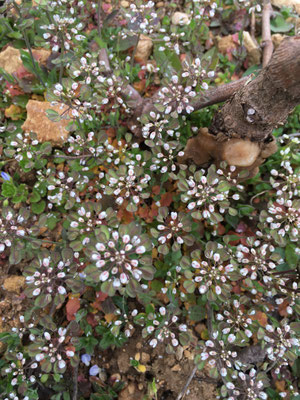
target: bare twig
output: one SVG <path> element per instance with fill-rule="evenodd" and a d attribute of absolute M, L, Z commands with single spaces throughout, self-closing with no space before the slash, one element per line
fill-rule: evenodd
<path fill-rule="evenodd" d="M 273 52 L 274 47 L 273 44 L 271 37 L 270 18 L 271 18 L 272 8 L 270 1 L 271 0 L 264 0 L 263 4 L 262 21 L 262 35 L 263 57 L 263 67 L 266 67 L 270 60 Z"/>
<path fill-rule="evenodd" d="M 129 84 L 128 84 L 123 87 L 120 95 L 127 100 L 129 99 L 131 103 L 130 106 L 133 108 L 138 108 L 142 105 L 143 101 L 143 99 L 136 89 L 135 89 Z M 98 58 L 101 63 L 105 66 L 105 72 L 107 73 L 111 73 L 111 71 L 108 54 L 107 53 L 107 49 L 104 48 L 100 49 Z M 120 82 L 121 84 L 121 79 Z"/>
<path fill-rule="evenodd" d="M 60 63 L 59 80 L 60 85 L 62 82 L 63 75 L 64 69 L 64 64 L 63 60 L 64 54 L 64 41 L 63 34 L 60 35 L 61 49 L 60 54 L 61 58 Z"/>
<path fill-rule="evenodd" d="M 97 29 L 99 38 L 101 38 L 101 24 L 100 26 L 101 20 L 101 0 L 98 0 L 97 17 Z"/>
<path fill-rule="evenodd" d="M 78 396 L 78 364 L 77 366 L 73 368 L 74 372 L 73 379 L 74 386 L 72 400 L 77 400 Z"/>
<path fill-rule="evenodd" d="M 138 44 L 139 43 L 141 34 L 139 33 L 137 36 L 137 40 L 133 51 L 131 60 L 130 69 L 130 73 L 131 73 L 133 68 L 135 55 L 136 55 Z"/>
<path fill-rule="evenodd" d="M 108 56 L 107 51 L 105 48 L 101 48 L 99 52 L 99 57 L 98 55 L 99 63 L 102 64 L 105 68 L 105 72 L 110 72 L 111 70 Z"/>
<path fill-rule="evenodd" d="M 36 67 L 36 61 L 34 58 L 29 40 L 25 29 L 22 29 L 22 32 L 24 37 L 25 43 L 29 53 L 32 63 L 32 65 L 36 75 L 40 81 L 43 86 L 45 87 L 45 84 Z M 20 10 L 16 2 L 14 1 L 13 0 L 13 5 L 19 17 L 22 18 L 22 15 Z"/>
<path fill-rule="evenodd" d="M 176 400 L 182 400 L 185 395 L 187 391 L 188 387 L 189 386 L 197 371 L 197 364 L 193 369 L 184 387 L 177 397 Z"/>

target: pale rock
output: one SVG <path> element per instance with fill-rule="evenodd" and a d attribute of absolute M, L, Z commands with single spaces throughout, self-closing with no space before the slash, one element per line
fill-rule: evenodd
<path fill-rule="evenodd" d="M 271 37 L 273 44 L 275 49 L 279 48 L 278 47 L 285 37 L 286 37 L 288 36 L 278 33 L 277 34 L 273 34 Z"/>
<path fill-rule="evenodd" d="M 175 12 L 172 17 L 172 21 L 171 19 L 173 25 L 188 25 L 190 22 L 190 18 L 188 14 L 180 12 Z"/>
<path fill-rule="evenodd" d="M 121 7 L 126 8 L 127 8 L 131 5 L 130 4 L 128 1 L 124 0 L 122 0 L 120 3 Z"/>
<path fill-rule="evenodd" d="M 16 275 L 13 275 L 8 277 L 4 280 L 3 287 L 4 289 L 9 292 L 13 292 L 20 293 L 21 289 L 24 287 L 25 283 L 25 277 Z"/>
<path fill-rule="evenodd" d="M 156 7 L 159 8 L 163 7 L 164 6 L 164 2 L 162 1 L 158 1 L 160 2 L 156 3 Z"/>
<path fill-rule="evenodd" d="M 153 45 L 152 39 L 151 38 L 147 36 L 142 34 L 137 45 L 135 56 L 135 61 L 140 62 L 146 63 L 152 51 Z"/>
<path fill-rule="evenodd" d="M 9 46 L 0 53 L 0 67 L 4 69 L 7 73 L 11 74 L 16 73 L 19 68 L 23 65 L 19 49 L 17 49 L 11 46 Z M 51 50 L 41 49 L 33 49 L 32 52 L 35 59 L 41 64 L 45 64 L 47 60 L 51 53 Z M 24 50 L 27 51 L 29 50 Z"/>
<path fill-rule="evenodd" d="M 237 48 L 238 46 L 232 35 L 228 35 L 228 36 L 221 37 L 217 37 L 217 44 L 219 52 L 225 55 L 230 51 Z"/>
<path fill-rule="evenodd" d="M 36 133 L 37 139 L 41 142 L 49 141 L 59 145 L 63 144 L 66 140 L 69 134 L 66 128 L 72 118 L 70 112 L 65 112 L 69 109 L 66 105 L 60 104 L 55 106 L 51 106 L 49 102 L 45 101 L 45 102 L 33 100 L 29 100 L 26 107 L 27 113 L 27 118 L 21 128 L 26 132 L 32 132 Z M 64 115 L 59 122 L 54 122 L 49 119 L 46 114 L 46 110 L 50 109 L 58 112 L 61 116 L 64 112 Z"/>
<path fill-rule="evenodd" d="M 273 5 L 280 8 L 285 6 L 286 7 L 290 7 L 294 8 L 294 9 L 300 16 L 300 0 L 271 0 L 272 5 Z"/>
<path fill-rule="evenodd" d="M 248 56 L 249 61 L 249 65 L 259 65 L 261 62 L 261 50 L 258 45 L 247 31 L 243 31 L 243 45 L 245 46 Z"/>
<path fill-rule="evenodd" d="M 144 364 L 146 364 L 150 362 L 150 355 L 148 353 L 142 352 L 141 355 L 141 362 Z"/>

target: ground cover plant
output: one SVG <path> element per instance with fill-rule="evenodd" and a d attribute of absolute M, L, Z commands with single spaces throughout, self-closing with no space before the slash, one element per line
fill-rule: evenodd
<path fill-rule="evenodd" d="M 250 134 L 224 138 L 230 130 L 229 119 L 222 119 L 237 99 L 246 98 L 248 88 L 269 70 L 261 68 L 261 49 L 256 40 L 265 44 L 263 63 L 270 66 L 281 54 L 279 49 L 270 62 L 270 31 L 274 44 L 286 34 L 285 44 L 297 43 L 299 17 L 292 7 L 274 8 L 272 18 L 266 16 L 270 4 L 265 1 L 263 15 L 260 2 L 212 1 L 187 0 L 178 2 L 58 0 L 12 1 L 1 2 L 0 37 L 0 152 L 1 156 L 0 233 L 1 296 L 0 301 L 0 399 L 6 399 L 178 400 L 185 399 L 299 399 L 299 253 L 300 204 L 299 105 L 299 76 L 285 73 L 284 82 L 295 79 L 295 93 L 279 104 L 278 89 L 268 116 L 277 114 L 280 106 L 282 114 L 259 122 L 256 104 L 244 108 Z M 241 137 L 247 144 L 234 164 L 230 150 L 241 145 Z M 293 49 L 287 55 L 293 73 L 293 58 L 299 65 L 299 52 Z M 212 144 L 211 133 L 215 129 L 218 142 Z M 216 104 L 229 99 L 220 112 Z M 253 128 L 260 122 L 259 134 Z"/>

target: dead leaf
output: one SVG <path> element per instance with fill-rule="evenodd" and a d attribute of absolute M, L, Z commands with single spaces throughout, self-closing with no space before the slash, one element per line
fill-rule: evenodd
<path fill-rule="evenodd" d="M 67 319 L 68 321 L 75 320 L 75 314 L 80 308 L 80 299 L 78 298 L 73 298 L 69 299 L 66 305 Z"/>

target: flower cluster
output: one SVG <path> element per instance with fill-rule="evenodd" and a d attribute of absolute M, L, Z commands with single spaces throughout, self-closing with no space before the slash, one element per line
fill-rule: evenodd
<path fill-rule="evenodd" d="M 159 244 L 158 251 L 163 254 L 167 254 L 169 251 L 169 246 L 172 245 L 172 250 L 176 251 L 180 249 L 182 244 L 190 246 L 194 243 L 194 237 L 188 233 L 192 231 L 191 220 L 190 216 L 182 212 L 169 212 L 168 207 L 161 207 L 158 211 L 157 221 L 158 221 L 156 228 L 152 228 L 151 231 L 152 235 L 157 239 Z"/>
<path fill-rule="evenodd" d="M 121 10 L 124 17 L 127 21 L 127 25 L 126 27 L 128 32 L 132 32 L 146 35 L 153 33 L 155 28 L 159 21 L 158 16 L 154 9 L 155 2 L 151 1 L 144 2 L 139 0 L 130 3 L 129 7 Z M 121 32 L 121 36 L 124 40 L 126 38 L 128 33 L 125 31 Z"/>
<path fill-rule="evenodd" d="M 181 114 L 184 112 L 191 113 L 194 109 L 190 104 L 192 99 L 196 96 L 196 92 L 192 88 L 191 86 L 185 86 L 179 83 L 179 79 L 177 75 L 173 75 L 171 81 L 168 85 L 163 87 L 158 91 L 158 95 L 159 103 L 164 107 L 163 111 L 165 115 L 172 113 L 171 115 L 175 117 L 174 111 L 179 114 Z"/>
<path fill-rule="evenodd" d="M 286 236 L 289 236 L 290 241 L 297 241 L 300 228 L 300 204 L 299 200 L 285 200 L 284 198 L 280 198 L 275 202 L 271 201 L 269 202 L 267 211 L 263 210 L 260 215 L 260 222 L 269 224 L 270 229 L 272 235 L 278 244 L 283 245 L 286 243 Z"/>
<path fill-rule="evenodd" d="M 208 299 L 212 301 L 219 299 L 224 302 L 229 295 L 231 290 L 231 281 L 239 280 L 239 275 L 236 269 L 236 265 L 230 262 L 230 256 L 223 245 L 212 242 L 207 242 L 204 254 L 206 261 L 199 250 L 196 250 L 191 253 L 191 257 L 184 256 L 181 261 L 181 265 L 184 270 L 185 277 L 194 279 L 188 281 L 186 288 L 192 294 L 197 286 L 200 294 L 206 294 Z"/>
<path fill-rule="evenodd" d="M 150 254 L 151 244 L 147 235 L 141 233 L 140 229 L 136 224 L 132 223 L 128 225 L 120 225 L 118 230 L 110 229 L 103 225 L 100 227 L 95 239 L 92 240 L 85 251 L 89 256 L 94 265 L 89 266 L 84 270 L 87 280 L 93 282 L 102 282 L 101 287 L 101 291 L 108 293 L 110 296 L 118 290 L 122 294 L 125 288 L 127 294 L 134 296 L 136 291 L 140 287 L 139 282 L 143 279 L 149 280 L 152 279 L 154 271 Z"/>
<path fill-rule="evenodd" d="M 27 375 L 26 368 L 28 369 L 29 368 L 28 363 L 29 365 L 28 360 L 22 352 L 18 352 L 18 353 L 13 356 L 15 356 L 15 360 L 11 361 L 10 364 L 2 369 L 2 375 L 4 375 L 8 376 L 11 380 L 10 382 L 12 386 L 20 386 L 24 383 L 27 384 L 31 384 L 35 382 L 36 381 L 36 377 L 34 375 L 30 375 L 28 379 Z"/>
<path fill-rule="evenodd" d="M 240 272 L 242 276 L 248 276 L 253 280 L 257 280 L 258 278 L 262 278 L 265 284 L 269 284 L 270 281 L 272 281 L 272 273 L 279 263 L 284 263 L 279 253 L 275 253 L 275 247 L 271 244 L 265 243 L 261 240 L 257 240 L 253 237 L 246 239 L 246 245 L 241 244 L 237 246 L 236 259 L 239 264 L 245 264 L 245 267 L 241 268 Z"/>
<path fill-rule="evenodd" d="M 187 209 L 192 211 L 193 218 L 207 220 L 209 224 L 213 225 L 223 221 L 223 215 L 227 209 L 230 215 L 236 215 L 237 211 L 231 207 L 229 199 L 238 200 L 239 198 L 239 194 L 235 193 L 231 195 L 230 192 L 232 185 L 228 180 L 222 170 L 216 170 L 216 166 L 210 166 L 207 173 L 202 169 L 195 172 L 193 176 L 192 175 L 187 177 L 184 173 L 182 177 L 179 177 L 178 187 L 180 191 L 184 192 L 181 196 L 181 200 L 185 203 L 187 203 Z"/>
<path fill-rule="evenodd" d="M 143 168 L 138 166 L 131 165 L 127 166 L 121 164 L 116 171 L 110 169 L 105 176 L 106 183 L 102 183 L 101 186 L 103 189 L 105 195 L 114 195 L 116 198 L 116 203 L 121 206 L 125 200 L 128 202 L 126 209 L 131 212 L 135 212 L 140 201 L 149 197 L 149 186 L 148 184 L 151 178 L 149 174 L 144 174 Z"/>
<path fill-rule="evenodd" d="M 46 250 L 38 259 L 34 259 L 30 265 L 26 266 L 24 273 L 26 280 L 27 287 L 25 290 L 25 294 L 30 298 L 34 298 L 36 306 L 43 308 L 50 303 L 52 303 L 56 306 L 62 303 L 65 299 L 67 292 L 67 281 L 70 277 L 75 278 L 76 274 L 76 267 L 70 260 L 64 261 L 60 259 L 59 254 L 54 252 L 50 255 Z"/>
<path fill-rule="evenodd" d="M 75 348 L 72 344 L 68 342 L 66 336 L 67 332 L 66 328 L 59 327 L 58 329 L 51 333 L 45 330 L 42 335 L 40 331 L 38 335 L 35 329 L 34 333 L 30 333 L 29 338 L 32 343 L 28 347 L 28 354 L 36 360 L 30 366 L 33 370 L 40 366 L 41 370 L 46 373 L 54 372 L 56 374 L 61 374 L 65 372 L 69 362 L 74 368 L 78 363 L 79 359 L 75 352 Z"/>
<path fill-rule="evenodd" d="M 166 346 L 167 352 L 173 353 L 175 348 L 179 345 L 180 341 L 180 335 L 187 332 L 187 325 L 178 323 L 179 319 L 176 315 L 171 315 L 170 311 L 163 306 L 159 307 L 157 311 L 151 303 L 145 307 L 145 312 L 135 313 L 135 317 L 133 321 L 137 324 L 144 326 L 142 333 L 143 337 L 155 336 L 149 341 L 149 345 L 154 348 L 160 343 L 164 343 Z"/>
<path fill-rule="evenodd" d="M 242 343 L 248 342 L 252 335 L 252 331 L 248 328 L 250 328 L 252 324 L 252 320 L 250 316 L 245 313 L 245 307 L 242 306 L 239 301 L 235 299 L 233 302 L 233 309 L 225 309 L 218 313 L 216 316 L 217 321 L 221 321 L 218 326 L 220 330 L 221 330 L 223 334 L 227 334 L 231 333 L 237 336 L 242 336 Z M 244 337 L 243 332 L 245 335 Z"/>
<path fill-rule="evenodd" d="M 53 52 L 66 51 L 70 50 L 74 45 L 74 41 L 79 42 L 85 39 L 85 36 L 80 33 L 84 27 L 83 23 L 78 20 L 77 15 L 80 15 L 80 9 L 84 5 L 83 1 L 77 2 L 73 1 L 68 4 L 68 12 L 69 16 L 65 16 L 66 10 L 66 5 L 60 6 L 54 2 L 51 3 L 55 6 L 55 12 L 48 24 L 40 27 L 46 32 L 43 33 L 43 37 L 50 46 Z"/>
<path fill-rule="evenodd" d="M 23 207 L 19 210 L 17 215 L 13 208 L 7 206 L 2 208 L 2 212 L 0 218 L 0 253 L 4 252 L 6 248 L 11 249 L 13 243 L 17 240 L 19 241 L 19 245 L 22 245 L 22 238 L 28 235 L 29 229 L 29 222 L 30 212 L 28 208 Z M 34 222 L 31 220 L 30 224 Z"/>

